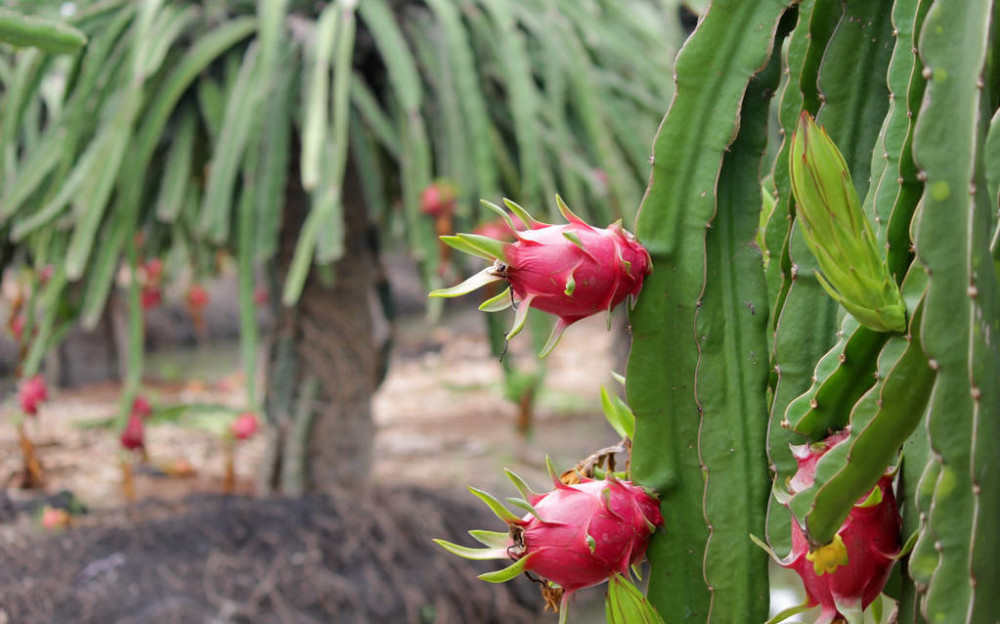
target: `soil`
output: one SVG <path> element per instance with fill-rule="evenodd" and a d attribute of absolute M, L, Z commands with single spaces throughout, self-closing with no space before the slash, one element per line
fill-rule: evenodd
<path fill-rule="evenodd" d="M 362 500 L 348 495 L 293 500 L 253 498 L 254 469 L 262 454 L 263 436 L 238 444 L 236 451 L 236 496 L 222 496 L 223 447 L 218 434 L 240 408 L 244 390 L 235 349 L 229 344 L 151 361 L 146 390 L 157 411 L 146 432 L 148 462 L 122 456 L 114 428 L 93 426 L 115 413 L 120 387 L 111 383 L 58 392 L 27 425 L 48 479 L 42 492 L 15 488 L 21 458 L 14 426 L 0 427 L 0 474 L 8 488 L 0 491 L 0 624 L 47 622 L 362 622 L 465 623 L 555 621 L 551 614 L 538 621 L 539 601 L 532 583 L 524 578 L 498 587 L 477 581 L 474 574 L 499 567 L 497 563 L 473 564 L 444 553 L 429 541 L 434 536 L 468 544 L 467 528 L 503 529 L 489 511 L 463 489 L 469 484 L 503 497 L 516 494 L 502 470 L 511 468 L 537 489 L 545 489 L 547 455 L 559 471 L 569 468 L 592 452 L 617 441 L 600 413 L 599 386 L 611 386 L 612 336 L 599 318 L 573 325 L 546 361 L 546 383 L 536 403 L 533 431 L 527 438 L 516 433 L 517 406 L 503 399 L 501 370 L 487 345 L 479 312 L 460 309 L 434 329 L 418 318 L 399 325 L 390 373 L 375 397 L 376 445 L 375 487 Z M 86 509 L 67 531 L 43 530 L 38 517 L 45 504 Z M 536 366 L 527 335 L 514 340 L 509 356 L 522 367 Z M 132 464 L 137 502 L 127 503 L 122 492 L 122 461 Z M 0 411 L 0 421 L 13 422 L 15 397 L 9 397 Z M 592 590 L 591 603 L 602 594 Z"/>

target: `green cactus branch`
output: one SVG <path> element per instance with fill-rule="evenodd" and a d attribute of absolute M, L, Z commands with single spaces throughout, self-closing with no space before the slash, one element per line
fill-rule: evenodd
<path fill-rule="evenodd" d="M 750 78 L 766 65 L 774 47 L 774 35 L 788 4 L 781 2 L 716 2 L 676 60 L 676 94 L 655 142 L 652 179 L 637 220 L 637 234 L 652 254 L 655 272 L 646 279 L 643 293 L 632 317 L 634 342 L 629 361 L 627 395 L 637 419 L 632 468 L 634 480 L 660 491 L 666 525 L 671 527 L 669 535 L 655 537 L 648 553 L 653 566 L 648 594 L 660 613 L 707 619 L 713 597 L 703 577 L 703 559 L 708 533 L 702 511 L 705 490 L 698 438 L 701 420 L 694 392 L 698 354 L 696 320 L 707 280 L 706 232 L 719 201 L 717 185 L 726 150 L 735 138 L 741 105 Z M 756 202 L 758 184 L 745 200 Z M 735 343 L 727 343 L 726 349 L 736 349 Z M 741 352 L 734 357 L 745 358 L 749 354 Z M 753 591 L 741 594 L 748 600 Z"/>
<path fill-rule="evenodd" d="M 695 396 L 701 417 L 697 446 L 705 480 L 703 508 L 709 532 L 704 559 L 704 578 L 712 593 L 708 622 L 763 621 L 768 613 L 767 557 L 746 536 L 764 532 L 770 485 L 765 448 L 768 415 L 766 390 L 769 374 L 767 351 L 767 293 L 760 254 L 751 244 L 759 223 L 758 176 L 766 142 L 770 98 L 780 78 L 780 56 L 773 53 L 768 66 L 749 83 L 740 111 L 740 133 L 724 158 L 718 184 L 716 211 L 705 238 L 706 278 L 694 320 L 699 354 L 695 379 Z M 788 30 L 784 28 L 776 34 L 775 48 L 779 47 Z M 734 568 L 747 571 L 745 575 L 733 575 Z"/>
<path fill-rule="evenodd" d="M 996 531 L 984 529 L 1000 522 L 1000 511 L 994 495 L 1000 474 L 987 444 L 995 448 L 1000 418 L 1000 347 L 990 337 L 1000 326 L 997 283 L 988 249 L 990 211 L 981 159 L 976 156 L 983 147 L 990 112 L 983 111 L 982 70 L 987 51 L 992 8 L 990 2 L 971 2 L 961 6 L 939 1 L 932 4 L 920 34 L 918 49 L 928 77 L 927 92 L 914 130 L 913 153 L 927 189 L 916 217 L 914 242 L 918 259 L 931 275 L 920 338 L 937 376 L 932 392 L 928 423 L 931 448 L 940 467 L 934 482 L 927 529 L 918 542 L 913 558 L 929 556 L 928 542 L 933 541 L 937 558 L 922 607 L 930 621 L 980 622 L 1000 620 L 1000 604 L 985 588 L 1000 585 L 994 559 L 1000 551 Z"/>

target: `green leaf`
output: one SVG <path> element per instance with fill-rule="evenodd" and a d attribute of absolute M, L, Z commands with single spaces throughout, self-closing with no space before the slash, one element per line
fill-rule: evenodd
<path fill-rule="evenodd" d="M 0 42 L 11 44 L 17 46 L 29 46 L 38 48 L 46 52 L 57 54 L 72 53 L 83 47 L 88 41 L 85 34 L 72 26 L 62 23 L 20 14 L 7 9 L 0 9 Z"/>

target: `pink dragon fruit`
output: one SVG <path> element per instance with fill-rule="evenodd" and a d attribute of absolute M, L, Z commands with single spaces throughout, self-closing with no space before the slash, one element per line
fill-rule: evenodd
<path fill-rule="evenodd" d="M 123 447 L 127 450 L 132 451 L 144 449 L 144 427 L 142 418 L 137 412 L 132 412 L 129 417 L 125 427 L 121 434 L 120 441 Z"/>
<path fill-rule="evenodd" d="M 251 438 L 255 435 L 259 428 L 257 417 L 253 412 L 243 412 L 230 424 L 230 432 L 233 437 L 238 440 L 246 440 Z"/>
<path fill-rule="evenodd" d="M 556 489 L 544 494 L 531 493 L 520 478 L 507 471 L 510 478 L 521 491 L 524 499 L 509 499 L 514 503 L 529 510 L 528 514 L 520 518 L 510 512 L 497 500 L 487 493 L 471 488 L 509 527 L 507 532 L 471 531 L 472 536 L 487 547 L 482 549 L 464 547 L 441 540 L 434 541 L 454 554 L 473 559 L 514 559 L 515 563 L 502 570 L 481 575 L 481 579 L 493 582 L 505 582 L 524 572 L 532 572 L 546 580 L 546 597 L 556 606 L 555 598 L 560 596 L 563 608 L 569 596 L 577 590 L 602 583 L 617 574 L 628 575 L 629 567 L 643 559 L 650 536 L 663 522 L 657 500 L 644 489 L 629 482 L 611 478 L 604 480 L 581 479 L 579 483 L 567 485 L 555 479 Z"/>
<path fill-rule="evenodd" d="M 31 416 L 37 415 L 39 405 L 48 399 L 47 386 L 44 378 L 40 375 L 36 375 L 22 382 L 19 391 L 19 402 L 22 409 L 25 413 Z"/>
<path fill-rule="evenodd" d="M 511 338 L 523 328 L 529 308 L 536 308 L 559 317 L 551 335 L 540 355 L 544 357 L 554 348 L 565 329 L 574 322 L 602 311 L 609 312 L 629 295 L 638 296 L 645 276 L 651 272 L 651 259 L 645 248 L 617 222 L 603 229 L 591 226 L 572 213 L 558 195 L 557 203 L 568 224 L 552 225 L 535 221 L 523 208 L 506 199 L 505 204 L 528 228 L 518 232 L 507 212 L 488 202 L 483 202 L 502 216 L 516 240 L 512 243 L 473 234 L 443 235 L 442 240 L 458 250 L 492 260 L 492 265 L 455 287 L 433 291 L 429 296 L 450 297 L 463 295 L 492 282 L 506 281 L 510 288 L 485 302 L 479 309 L 489 311 L 498 311 L 511 306 L 515 297 L 518 301 L 514 324 L 506 338 Z"/>
<path fill-rule="evenodd" d="M 422 192 L 420 198 L 420 208 L 422 213 L 429 216 L 434 217 L 445 215 L 449 215 L 454 211 L 454 207 L 457 195 L 457 190 L 450 182 L 439 180 L 428 185 Z"/>
<path fill-rule="evenodd" d="M 142 419 L 149 418 L 152 414 L 152 407 L 148 399 L 142 396 L 138 396 L 133 400 L 132 413 L 139 415 Z"/>
<path fill-rule="evenodd" d="M 831 544 L 812 551 L 805 532 L 797 520 L 792 521 L 792 550 L 789 556 L 777 562 L 784 567 L 793 569 L 802 578 L 807 594 L 807 607 L 822 606 L 822 612 L 816 624 L 829 624 L 839 618 L 853 624 L 861 621 L 861 613 L 880 595 L 901 548 L 900 539 L 901 521 L 893 489 L 893 473 L 886 473 L 868 495 L 857 502 Z M 843 430 L 816 444 L 791 447 L 799 466 L 788 486 L 791 495 L 813 486 L 818 461 L 833 447 L 848 440 L 850 431 Z"/>

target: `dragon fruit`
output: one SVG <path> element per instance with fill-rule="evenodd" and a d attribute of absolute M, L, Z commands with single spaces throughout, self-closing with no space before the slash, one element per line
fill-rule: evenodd
<path fill-rule="evenodd" d="M 255 435 L 259 428 L 257 417 L 253 412 L 243 412 L 236 419 L 231 422 L 230 427 L 230 432 L 233 437 L 238 440 L 246 440 L 251 438 Z"/>
<path fill-rule="evenodd" d="M 508 532 L 470 531 L 471 536 L 488 548 L 468 548 L 441 540 L 434 541 L 454 554 L 472 559 L 514 559 L 515 563 L 502 570 L 481 575 L 481 579 L 492 582 L 505 582 L 525 572 L 532 572 L 545 580 L 543 592 L 551 606 L 557 607 L 560 598 L 562 608 L 573 591 L 603 583 L 616 574 L 628 574 L 629 567 L 642 561 L 651 534 L 664 523 L 657 500 L 644 489 L 629 482 L 611 478 L 604 480 L 581 479 L 579 483 L 567 485 L 555 479 L 556 489 L 544 494 L 532 493 L 520 478 L 508 471 L 508 475 L 525 498 L 509 500 L 530 512 L 523 517 L 517 517 L 492 496 L 474 488 L 469 489 L 490 506 L 497 515 L 508 524 Z"/>
<path fill-rule="evenodd" d="M 121 434 L 120 441 L 123 447 L 127 450 L 132 451 L 144 449 L 144 427 L 142 417 L 137 412 L 132 412 L 129 417 L 125 427 Z"/>
<path fill-rule="evenodd" d="M 457 191 L 452 183 L 445 181 L 437 181 L 430 184 L 421 192 L 420 201 L 420 208 L 422 213 L 429 216 L 434 217 L 445 215 L 449 215 L 454 211 L 454 207 L 457 196 Z"/>
<path fill-rule="evenodd" d="M 829 624 L 839 618 L 853 624 L 862 622 L 861 613 L 880 595 L 901 548 L 900 540 L 901 520 L 893 489 L 893 472 L 882 476 L 875 487 L 855 505 L 831 544 L 811 550 L 807 536 L 797 519 L 792 521 L 792 550 L 788 557 L 777 562 L 784 567 L 793 569 L 802 578 L 807 594 L 807 607 L 822 606 L 822 612 L 816 624 Z M 818 461 L 833 447 L 848 440 L 850 431 L 843 430 L 816 444 L 791 447 L 799 466 L 789 485 L 789 493 L 793 495 L 813 486 Z"/>
<path fill-rule="evenodd" d="M 22 409 L 25 413 L 31 416 L 37 415 L 39 405 L 48 399 L 47 386 L 44 378 L 40 375 L 36 375 L 22 382 L 19 391 L 19 402 Z"/>
<path fill-rule="evenodd" d="M 142 418 L 149 418 L 152 414 L 152 406 L 148 399 L 142 396 L 139 396 L 134 399 L 132 407 L 132 412 L 138 415 Z"/>
<path fill-rule="evenodd" d="M 150 310 L 160 305 L 162 298 L 162 293 L 159 287 L 153 286 L 146 286 L 142 288 L 140 298 L 141 306 L 143 310 Z"/>
<path fill-rule="evenodd" d="M 645 248 L 617 222 L 603 229 L 593 227 L 571 212 L 559 196 L 556 202 L 567 223 L 558 226 L 535 221 L 522 207 L 508 200 L 504 203 L 528 228 L 524 231 L 517 231 L 508 213 L 488 202 L 483 203 L 503 217 L 508 228 L 516 239 L 513 243 L 473 234 L 460 234 L 442 237 L 443 241 L 457 249 L 493 261 L 492 265 L 455 287 L 433 291 L 429 296 L 444 297 L 461 296 L 489 283 L 507 281 L 509 288 L 484 303 L 479 309 L 492 312 L 505 309 L 518 302 L 513 326 L 507 335 L 508 340 L 523 328 L 530 307 L 554 314 L 558 318 L 551 335 L 539 356 L 544 357 L 554 348 L 565 329 L 574 322 L 602 311 L 609 312 L 628 296 L 638 296 L 645 276 L 651 272 L 651 259 Z"/>
<path fill-rule="evenodd" d="M 207 290 L 200 284 L 193 284 L 189 289 L 186 296 L 187 302 L 190 308 L 195 309 L 205 308 L 209 301 L 209 296 Z"/>

